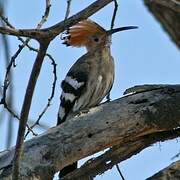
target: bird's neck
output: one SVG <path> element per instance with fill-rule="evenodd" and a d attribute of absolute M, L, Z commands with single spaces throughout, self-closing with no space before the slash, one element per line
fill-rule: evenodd
<path fill-rule="evenodd" d="M 102 46 L 104 47 L 99 47 L 93 48 L 91 47 L 87 48 L 89 47 L 86 48 L 89 53 L 93 53 L 95 55 L 97 54 L 101 54 L 101 56 L 106 57 L 106 56 L 110 56 L 111 55 L 110 46 Z"/>

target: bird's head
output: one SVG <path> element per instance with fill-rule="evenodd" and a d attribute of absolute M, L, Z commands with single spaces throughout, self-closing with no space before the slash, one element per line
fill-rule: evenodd
<path fill-rule="evenodd" d="M 134 26 L 130 26 L 113 29 L 107 31 L 99 25 L 96 23 L 90 20 L 83 20 L 68 29 L 65 33 L 66 35 L 63 37 L 61 38 L 65 41 L 62 43 L 68 46 L 79 47 L 84 46 L 89 50 L 93 49 L 97 49 L 98 47 L 102 47 L 109 46 L 111 43 L 111 35 L 114 33 L 125 30 L 134 29 L 138 27 Z"/>

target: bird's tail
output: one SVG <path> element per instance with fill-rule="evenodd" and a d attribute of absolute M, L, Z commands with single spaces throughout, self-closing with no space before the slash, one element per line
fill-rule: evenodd
<path fill-rule="evenodd" d="M 59 178 L 61 178 L 68 174 L 69 173 L 75 170 L 76 168 L 77 170 L 77 162 L 74 162 L 74 163 L 63 168 L 59 173 Z"/>

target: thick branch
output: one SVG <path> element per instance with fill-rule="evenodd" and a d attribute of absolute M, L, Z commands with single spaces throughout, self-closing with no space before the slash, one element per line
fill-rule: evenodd
<path fill-rule="evenodd" d="M 179 180 L 180 178 L 180 160 L 176 162 L 171 164 L 171 165 L 164 169 L 160 171 L 156 174 L 146 180 L 169 180 L 167 179 L 172 180 Z"/>
<path fill-rule="evenodd" d="M 25 141 L 23 158 L 21 162 L 21 177 L 25 179 L 33 178 L 42 179 L 51 179 L 54 173 L 71 163 L 78 160 L 93 154 L 106 148 L 125 143 L 128 144 L 141 140 L 143 137 L 152 135 L 156 133 L 163 135 L 166 132 L 172 132 L 176 129 L 178 130 L 180 122 L 180 85 L 168 86 L 149 91 L 127 96 L 91 109 L 88 114 L 83 114 L 68 121 L 57 127 L 51 129 L 42 135 L 26 142 Z M 0 156 L 0 169 L 2 169 L 0 178 L 9 177 L 12 173 L 12 167 L 11 163 L 14 153 L 14 148 Z M 168 135 L 167 139 L 172 138 L 172 135 Z M 122 159 L 126 159 L 125 155 Z"/>
<path fill-rule="evenodd" d="M 25 95 L 21 111 L 19 126 L 18 130 L 18 134 L 16 143 L 16 147 L 13 164 L 13 180 L 17 180 L 19 175 L 20 167 L 20 162 L 23 151 L 23 143 L 25 131 L 31 104 L 34 91 L 38 77 L 40 72 L 44 57 L 46 53 L 47 47 L 48 49 L 49 42 L 45 42 L 42 44 L 40 44 L 40 48 L 38 53 L 34 64 L 33 67 L 28 84 Z"/>
<path fill-rule="evenodd" d="M 176 44 L 179 48 L 180 46 L 180 19 L 180 1 L 178 0 L 144 0 L 146 5 L 153 14 L 162 25 L 162 26 L 169 34 L 172 39 Z"/>
<path fill-rule="evenodd" d="M 159 132 L 144 136 L 142 138 L 138 138 L 138 140 L 126 143 L 122 143 L 111 148 L 103 154 L 98 157 L 90 159 L 82 166 L 80 168 L 64 177 L 62 180 L 72 180 L 70 179 L 76 180 L 80 179 L 79 180 L 83 179 L 90 180 L 94 178 L 97 175 L 101 174 L 110 169 L 115 165 L 125 160 L 138 153 L 142 150 L 154 143 L 161 141 L 161 142 L 167 140 L 175 138 L 180 136 L 180 129 L 176 129 L 178 130 Z"/>

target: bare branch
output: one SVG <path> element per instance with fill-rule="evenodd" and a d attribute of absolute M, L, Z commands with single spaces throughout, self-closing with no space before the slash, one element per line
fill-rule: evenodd
<path fill-rule="evenodd" d="M 113 0 L 114 2 L 114 9 L 112 18 L 111 23 L 111 31 L 113 29 L 114 25 L 117 12 L 118 8 L 118 5 L 117 0 Z M 108 103 L 109 102 L 110 102 L 111 99 L 110 94 L 112 92 L 109 92 L 106 97 Z"/>
<path fill-rule="evenodd" d="M 49 54 L 45 54 L 51 59 L 52 63 L 51 63 L 53 67 L 53 78 L 52 89 L 50 97 L 48 98 L 48 102 L 44 109 L 43 110 L 40 114 L 36 122 L 35 123 L 39 125 L 39 122 L 42 117 L 50 105 L 52 100 L 54 96 L 56 84 L 57 78 L 56 68 L 57 64 L 56 64 L 54 59 Z M 31 128 L 32 128 L 36 125 L 34 123 Z"/>
<path fill-rule="evenodd" d="M 15 54 L 12 57 L 10 61 L 9 65 L 7 65 L 7 69 L 4 82 L 3 95 L 3 100 L 5 103 L 6 99 L 6 93 L 8 86 L 7 87 L 7 82 L 9 82 L 9 76 L 12 65 L 16 66 L 15 65 L 15 60 L 21 52 L 23 49 L 28 43 L 28 42 L 32 39 L 28 38 L 25 40 L 24 40 L 20 37 L 18 35 L 18 39 L 22 42 L 24 43 L 21 45 L 19 45 L 19 47 Z M 40 29 L 42 26 L 47 20 L 49 14 L 50 8 L 51 7 L 50 0 L 46 0 L 46 6 L 44 14 L 42 17 L 42 18 L 38 24 L 36 28 L 36 29 Z M 15 29 L 15 27 L 8 21 L 9 20 L 2 15 L 4 14 L 0 14 L 0 18 L 4 21 L 4 23 L 8 25 L 10 28 Z M 32 49 L 34 49 L 33 47 Z"/>
<path fill-rule="evenodd" d="M 164 180 L 162 179 L 167 180 L 165 179 L 174 180 L 179 180 L 180 178 L 180 160 L 176 162 L 171 164 L 171 165 L 164 169 L 160 171 L 151 177 L 146 179 L 147 180 Z"/>
<path fill-rule="evenodd" d="M 46 0 L 46 4 L 45 11 L 41 19 L 36 28 L 37 29 L 41 29 L 41 28 L 47 20 L 48 18 L 51 6 L 51 0 Z"/>
<path fill-rule="evenodd" d="M 40 48 L 38 53 L 34 64 L 33 67 L 28 84 L 25 95 L 20 117 L 21 120 L 19 124 L 18 133 L 17 138 L 16 147 L 13 164 L 13 176 L 12 178 L 13 180 L 17 180 L 19 177 L 20 166 L 20 162 L 22 154 L 23 149 L 22 148 L 24 138 L 25 130 L 26 125 L 28 117 L 31 104 L 32 98 L 37 80 L 38 77 L 40 72 L 44 57 L 46 53 L 47 47 L 48 49 L 49 42 L 45 42 L 45 40 L 43 44 L 40 44 Z"/>
<path fill-rule="evenodd" d="M 0 33 L 2 34 L 6 34 L 16 36 L 30 37 L 31 38 L 40 41 L 43 39 L 49 40 L 53 39 L 58 35 L 69 27 L 84 19 L 86 19 L 101 9 L 105 6 L 113 1 L 114 0 L 97 0 L 83 10 L 67 19 L 66 21 L 62 21 L 48 28 L 43 29 L 39 30 L 35 29 L 20 29 L 18 30 L 10 28 L 6 28 L 0 27 Z"/>
<path fill-rule="evenodd" d="M 161 0 L 154 0 L 148 1 L 150 0 L 144 0 L 145 3 L 148 8 L 153 14 L 161 24 L 164 29 L 164 30 L 168 32 L 171 38 L 176 44 L 179 48 L 180 46 L 180 30 L 179 32 L 180 26 L 180 20 L 179 22 L 180 16 L 180 1 L 178 0 L 167 0 L 169 1 Z"/>
<path fill-rule="evenodd" d="M 121 178 L 123 179 L 121 180 L 125 180 L 125 179 L 117 163 L 116 167 L 118 171 L 118 173 L 119 173 Z"/>
<path fill-rule="evenodd" d="M 121 161 L 126 159 L 149 145 L 153 142 L 157 142 L 157 138 L 160 140 L 169 139 L 179 137 L 180 133 L 179 125 L 180 123 L 180 85 L 176 85 L 163 88 L 127 96 L 91 109 L 88 114 L 83 114 L 80 116 L 67 121 L 61 125 L 51 129 L 42 135 L 24 143 L 24 152 L 21 165 L 21 177 L 25 179 L 31 178 L 33 177 L 37 179 L 51 179 L 54 173 L 71 163 L 106 148 L 119 145 L 123 147 L 117 153 L 121 151 Z M 14 151 L 13 149 L 0 158 L 1 178 L 5 172 L 12 174 L 11 165 L 11 161 L 13 157 Z M 114 163 L 118 164 L 118 158 L 117 161 Z M 96 127 L 92 125 L 96 123 Z M 122 145 L 126 143 L 126 147 Z M 131 151 L 133 147 L 135 151 Z"/>
<path fill-rule="evenodd" d="M 176 155 L 171 158 L 173 160 L 180 157 L 180 149 L 179 151 Z"/>
<path fill-rule="evenodd" d="M 36 39 L 39 35 L 39 37 L 43 38 L 47 37 L 47 35 L 41 31 L 40 30 L 36 30 L 32 29 L 34 30 L 29 29 L 31 30 L 24 29 L 20 29 L 18 30 L 6 27 L 0 27 L 0 33 L 3 34 L 15 36 L 19 37 L 17 36 L 28 37 Z"/>
<path fill-rule="evenodd" d="M 41 19 L 36 28 L 36 29 L 40 29 L 47 20 L 47 19 L 49 15 L 51 4 L 50 5 L 50 0 L 46 0 L 46 4 L 45 11 Z M 23 49 L 26 45 L 27 46 L 31 39 L 32 38 L 26 38 L 28 39 L 24 40 L 20 37 L 17 38 L 22 42 L 24 43 L 21 45 L 19 45 L 19 48 L 13 57 L 14 61 L 15 61 L 15 60 L 20 53 Z M 9 25 L 11 25 L 11 28 L 16 29 L 7 21 L 5 22 L 8 22 Z M 35 48 L 31 48 L 30 46 L 28 46 L 29 48 L 33 49 Z"/>
<path fill-rule="evenodd" d="M 7 71 L 5 76 L 3 92 L 4 95 L 2 100 L 1 103 L 2 104 L 4 103 L 7 108 L 8 111 L 13 113 L 11 114 L 18 119 L 20 118 L 16 115 L 15 114 L 7 104 L 6 101 L 6 93 L 8 86 L 9 78 L 10 70 L 13 64 L 14 64 L 15 67 L 15 60 L 21 52 L 26 45 L 30 50 L 32 50 L 38 53 L 38 50 L 28 45 L 28 42 L 32 39 L 28 38 L 25 40 L 24 40 L 20 37 L 17 38 L 24 44 L 20 45 L 19 44 L 19 48 L 16 52 L 12 57 L 10 62 L 8 66 L 7 64 Z M 46 6 L 44 14 L 41 19 L 36 28 L 36 29 L 40 29 L 42 26 L 47 20 L 49 14 L 50 8 L 51 7 L 50 0 L 46 0 Z M 56 65 L 54 60 L 51 55 L 47 54 L 46 55 L 51 59 L 54 69 L 53 71 L 54 77 L 55 75 L 54 79 L 52 93 L 54 96 L 54 92 L 56 83 L 56 74 L 54 74 L 55 71 L 56 73 L 55 65 Z M 4 22 L 6 24 L 11 28 L 15 29 L 15 27 L 9 22 L 7 18 L 6 18 L 1 14 L 0 16 L 1 18 Z M 34 134 L 32 135 L 38 135 L 34 133 L 31 128 L 27 125 L 28 129 L 28 133 L 31 132 Z M 48 106 L 49 106 L 51 101 L 53 97 L 53 96 L 49 98 L 48 102 Z M 43 112 L 41 116 L 43 115 L 48 107 L 46 106 L 45 110 L 43 110 Z M 39 119 L 40 121 L 40 118 Z"/>
<path fill-rule="evenodd" d="M 9 23 L 8 18 L 4 17 L 4 16 L 1 12 L 0 16 L 1 20 L 8 26 L 11 28 L 16 29 Z"/>
<path fill-rule="evenodd" d="M 70 9 L 72 1 L 73 0 L 67 0 L 67 6 L 64 20 L 66 21 L 70 13 Z"/>
<path fill-rule="evenodd" d="M 8 114 L 8 118 L 7 120 L 8 126 L 6 140 L 6 147 L 9 148 L 11 144 L 13 131 L 13 123 L 12 119 L 13 119 L 11 114 Z M 4 45 L 5 59 L 4 57 L 6 66 L 8 66 L 9 61 L 10 57 L 10 54 L 9 43 L 7 38 L 4 34 L 2 37 L 2 44 Z M 13 78 L 12 71 L 9 75 L 9 78 L 11 81 L 10 87 L 8 95 L 8 102 L 10 109 L 13 105 L 13 81 L 12 76 Z M 0 14 L 1 16 L 1 12 Z"/>
<path fill-rule="evenodd" d="M 19 121 L 20 121 L 20 118 L 17 112 L 11 108 L 10 108 L 8 104 L 7 105 L 6 107 L 6 103 L 4 107 L 8 112 L 8 113 L 12 115 L 12 117 L 13 117 Z M 31 124 L 31 126 L 36 122 L 34 120 L 30 119 L 28 119 L 29 125 L 28 124 L 26 125 L 28 132 L 31 132 L 33 136 L 37 136 L 38 134 L 33 131 L 30 127 Z M 46 130 L 50 128 L 47 124 L 43 123 L 42 123 L 37 127 L 44 129 L 42 130 Z M 1 115 L 0 117 L 2 117 Z"/>
<path fill-rule="evenodd" d="M 111 29 L 113 29 L 114 25 L 117 12 L 118 8 L 118 5 L 117 0 L 114 0 L 114 9 L 112 18 L 111 23 Z"/>
<path fill-rule="evenodd" d="M 12 117 L 17 118 L 15 119 L 19 120 L 19 123 L 21 121 L 19 116 L 17 116 L 19 115 L 15 113 L 17 112 L 15 112 L 10 108 L 8 104 L 7 105 L 5 102 L 4 107 L 9 113 L 10 115 L 11 113 Z M 29 127 L 28 123 L 26 126 L 28 130 L 29 131 L 35 136 L 37 136 L 36 132 L 35 134 L 34 131 Z"/>
<path fill-rule="evenodd" d="M 74 15 L 68 18 L 65 22 L 63 21 L 56 24 L 55 25 L 48 28 L 44 29 L 44 31 L 48 31 L 55 35 L 55 36 L 67 29 L 69 27 L 77 23 L 82 20 L 86 19 L 97 12 L 98 11 L 113 1 L 114 0 L 97 0 L 90 5 L 81 11 Z"/>
<path fill-rule="evenodd" d="M 98 157 L 90 159 L 85 163 L 78 169 L 70 174 L 67 175 L 63 180 L 79 179 L 83 179 L 88 176 L 88 179 L 93 179 L 96 175 L 100 175 L 104 173 L 106 171 L 110 169 L 115 165 L 125 160 L 138 153 L 144 149 L 152 144 L 160 141 L 164 141 L 168 139 L 172 139 L 176 137 L 180 136 L 180 129 L 177 130 L 160 132 L 151 134 L 152 135 L 147 135 L 141 138 L 138 138 L 138 140 L 127 142 L 129 143 L 123 142 L 111 148 L 103 154 Z"/>
<path fill-rule="evenodd" d="M 47 110 L 48 108 L 51 104 L 51 102 L 54 96 L 56 84 L 57 78 L 56 68 L 57 64 L 56 64 L 54 59 L 53 59 L 51 55 L 47 54 L 46 54 L 50 59 L 52 61 L 51 63 L 53 67 L 53 79 L 54 77 L 53 81 L 51 94 L 49 98 L 48 97 L 48 102 L 43 110 L 40 114 L 37 120 L 31 125 L 30 129 L 30 130 L 27 131 L 27 132 L 25 136 L 26 139 L 27 136 L 36 125 L 40 125 L 40 120 Z"/>

